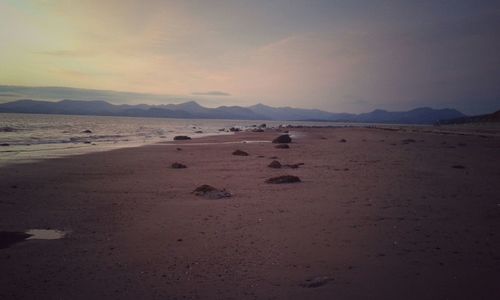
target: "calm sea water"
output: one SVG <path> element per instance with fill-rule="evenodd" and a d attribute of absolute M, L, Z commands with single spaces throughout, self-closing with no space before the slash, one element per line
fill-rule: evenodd
<path fill-rule="evenodd" d="M 0 145 L 0 166 L 9 163 L 31 161 L 62 156 L 127 147 L 131 147 L 171 140 L 177 135 L 188 135 L 193 138 L 211 135 L 231 134 L 218 130 L 223 128 L 238 127 L 243 129 L 266 122 L 269 127 L 289 124 L 298 125 L 340 125 L 337 123 L 258 121 L 218 120 L 204 120 L 156 118 L 114 117 L 92 116 L 40 115 L 30 114 L 0 114 Z"/>

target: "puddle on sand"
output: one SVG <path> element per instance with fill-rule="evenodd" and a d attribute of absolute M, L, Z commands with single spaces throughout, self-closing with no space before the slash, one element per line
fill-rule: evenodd
<path fill-rule="evenodd" d="M 24 232 L 18 232 L 0 231 L 0 249 L 8 248 L 14 244 L 22 242 L 28 240 L 37 239 L 50 240 L 59 239 L 63 238 L 66 234 L 66 232 L 58 230 L 44 229 L 31 229 Z"/>
<path fill-rule="evenodd" d="M 27 238 L 28 240 L 35 239 L 39 239 L 50 240 L 59 239 L 63 238 L 66 234 L 66 232 L 58 230 L 46 229 L 30 229 L 25 232 L 25 233 L 31 235 Z"/>

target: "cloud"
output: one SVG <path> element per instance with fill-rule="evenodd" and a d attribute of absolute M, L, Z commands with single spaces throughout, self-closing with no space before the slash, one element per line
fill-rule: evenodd
<path fill-rule="evenodd" d="M 192 95 L 203 96 L 231 96 L 231 94 L 225 92 L 219 91 L 209 91 L 205 92 L 193 92 Z"/>

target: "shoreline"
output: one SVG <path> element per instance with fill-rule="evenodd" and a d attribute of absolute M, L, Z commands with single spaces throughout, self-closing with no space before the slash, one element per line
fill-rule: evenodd
<path fill-rule="evenodd" d="M 0 231 L 21 231 L 40 228 L 70 231 L 67 237 L 54 241 L 30 240 L 0 250 L 0 263 L 4 267 L 0 298 L 39 299 L 59 298 L 88 299 L 118 298 L 259 299 L 318 299 L 403 298 L 407 299 L 472 298 L 495 299 L 499 296 L 500 250 L 500 203 L 496 187 L 500 180 L 499 139 L 465 135 L 379 130 L 364 128 L 302 128 L 288 149 L 276 149 L 272 143 L 236 143 L 241 139 L 271 140 L 281 133 L 269 130 L 261 133 L 240 132 L 233 135 L 204 137 L 198 139 L 114 150 L 6 166 L 0 169 L 0 187 L 4 192 L 0 204 Z M 203 183 L 231 191 L 232 198 L 209 200 L 190 193 Z M 282 185 L 265 184 L 267 178 L 286 174 L 298 176 L 302 182 Z M 275 158 L 283 164 L 305 163 L 297 168 L 272 169 L 266 166 Z M 177 170 L 169 167 L 174 162 L 186 163 L 187 169 Z M 248 152 L 246 157 L 230 155 L 236 148 Z"/>

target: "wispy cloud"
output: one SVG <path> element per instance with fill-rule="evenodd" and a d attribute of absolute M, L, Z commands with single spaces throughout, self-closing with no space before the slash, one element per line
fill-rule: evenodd
<path fill-rule="evenodd" d="M 231 94 L 225 92 L 219 91 L 209 91 L 205 92 L 193 92 L 192 95 L 203 96 L 231 96 Z"/>

